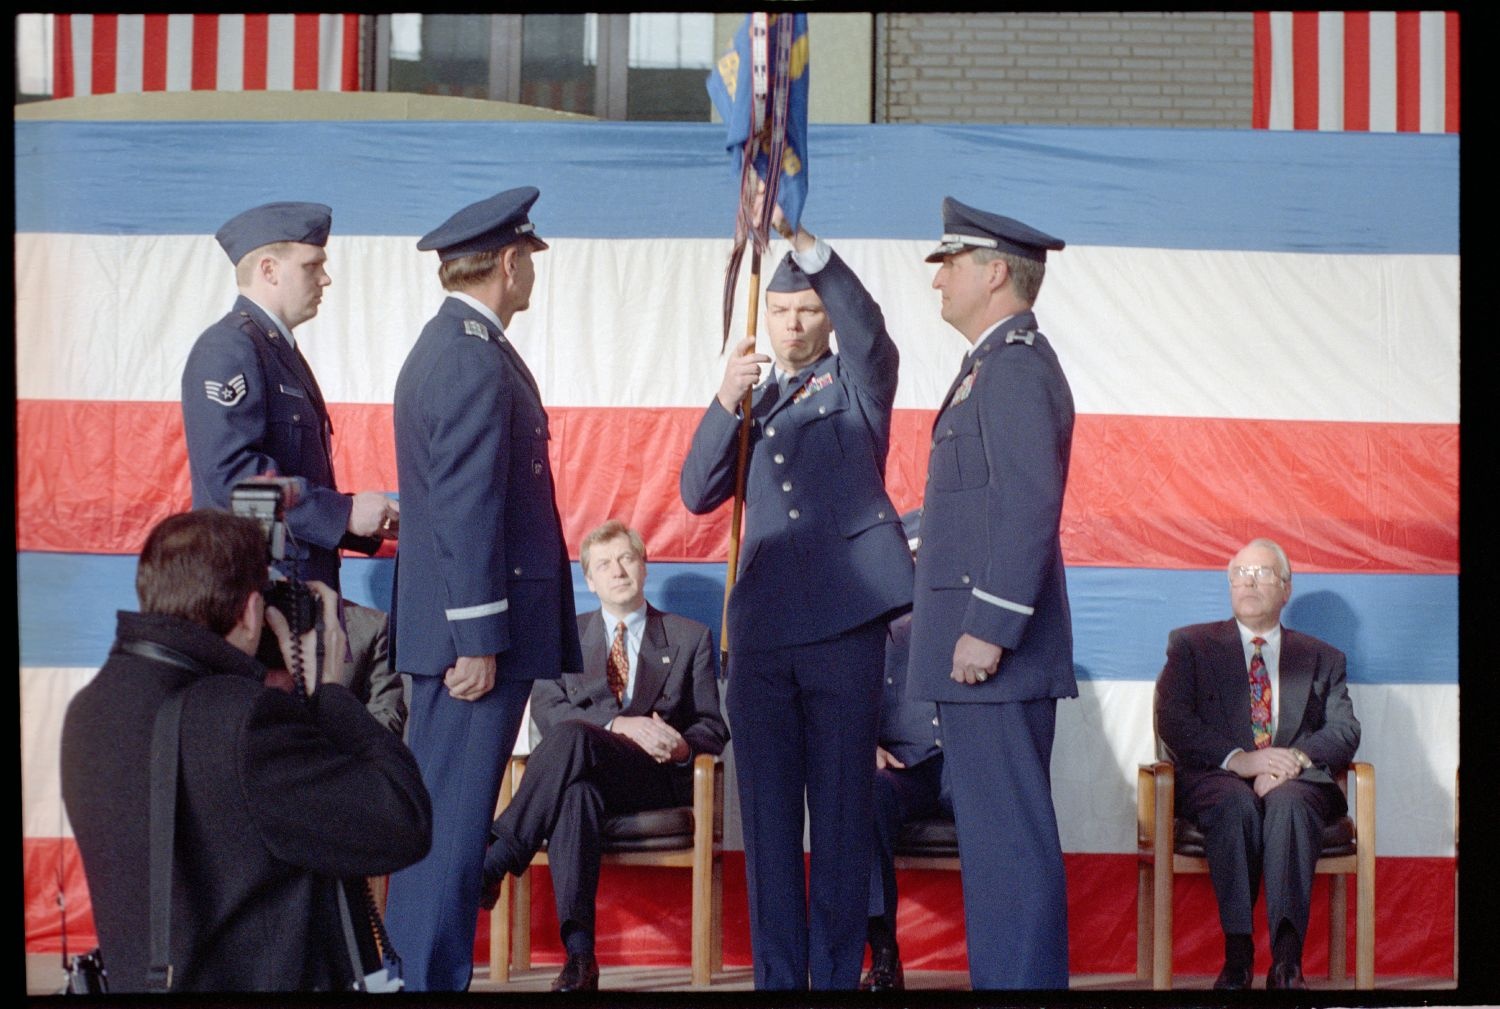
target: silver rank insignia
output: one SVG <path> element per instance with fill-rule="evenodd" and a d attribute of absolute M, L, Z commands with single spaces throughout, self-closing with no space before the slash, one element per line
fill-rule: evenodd
<path fill-rule="evenodd" d="M 964 401 L 970 396 L 981 362 L 976 362 L 973 367 L 965 377 L 950 400 L 950 405 L 956 405 Z"/>
<path fill-rule="evenodd" d="M 1005 341 L 1007 344 L 1016 343 L 1024 343 L 1028 346 L 1032 346 L 1037 333 L 1032 330 L 1018 330 L 1007 334 Z"/>
<path fill-rule="evenodd" d="M 472 319 L 464 320 L 464 331 L 467 335 L 474 336 L 487 341 L 491 338 L 486 326 L 482 323 Z"/>
<path fill-rule="evenodd" d="M 209 400 L 227 408 L 234 406 L 243 399 L 247 392 L 247 385 L 243 373 L 237 375 L 222 384 L 212 380 L 205 380 L 204 385 L 206 395 Z"/>

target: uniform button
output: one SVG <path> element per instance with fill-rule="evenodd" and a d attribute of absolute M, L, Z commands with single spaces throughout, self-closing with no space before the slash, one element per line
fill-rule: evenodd
<path fill-rule="evenodd" d="M 952 428 L 950 428 L 945 431 L 945 436 L 951 436 L 955 433 Z"/>
<path fill-rule="evenodd" d="M 877 515 L 878 519 L 883 520 L 886 518 L 886 512 L 882 510 Z"/>
<path fill-rule="evenodd" d="M 971 579 L 969 575 L 965 574 L 966 575 L 961 576 L 961 582 L 966 585 L 971 584 Z"/>
<path fill-rule="evenodd" d="M 774 454 L 774 462 L 778 464 L 783 464 L 785 460 L 784 455 L 780 453 Z"/>
<path fill-rule="evenodd" d="M 936 746 L 941 747 L 942 743 L 941 739 L 935 739 L 934 742 Z"/>
<path fill-rule="evenodd" d="M 939 725 L 939 718 L 935 716 L 932 720 L 932 725 Z"/>
<path fill-rule="evenodd" d="M 513 569 L 514 575 L 519 576 L 522 574 L 523 569 L 518 566 Z"/>
<path fill-rule="evenodd" d="M 826 407 L 820 406 L 818 409 L 818 413 L 821 415 L 826 415 Z"/>
<path fill-rule="evenodd" d="M 534 429 L 536 436 L 540 437 L 542 434 L 542 428 L 539 426 Z"/>
<path fill-rule="evenodd" d="M 767 437 L 774 437 L 776 432 L 774 427 L 767 427 L 766 431 Z"/>
<path fill-rule="evenodd" d="M 292 419 L 295 423 L 296 422 L 300 421 L 300 414 L 293 414 Z"/>
<path fill-rule="evenodd" d="M 533 470 L 535 474 L 539 475 L 543 472 L 543 467 L 540 461 L 533 461 Z"/>
<path fill-rule="evenodd" d="M 792 488 L 792 483 L 789 481 L 784 481 L 781 486 L 781 489 L 785 492 L 790 492 Z"/>
<path fill-rule="evenodd" d="M 794 508 L 788 512 L 789 518 L 795 520 L 800 517 L 800 511 Z"/>
<path fill-rule="evenodd" d="M 885 680 L 888 685 L 895 683 L 894 682 L 893 678 L 889 677 Z"/>

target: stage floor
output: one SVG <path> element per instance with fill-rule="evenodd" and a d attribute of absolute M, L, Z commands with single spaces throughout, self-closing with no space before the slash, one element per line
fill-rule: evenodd
<path fill-rule="evenodd" d="M 687 967 L 639 967 L 605 966 L 601 970 L 601 991 L 644 992 L 691 992 L 690 973 Z M 513 971 L 509 983 L 490 982 L 486 968 L 479 968 L 470 990 L 476 993 L 516 994 L 547 992 L 558 970 L 557 966 L 538 966 L 526 971 Z M 48 995 L 60 992 L 63 977 L 59 954 L 27 954 L 27 995 Z M 1149 984 L 1137 980 L 1133 974 L 1079 974 L 1070 979 L 1071 990 L 1096 992 L 1149 990 Z M 907 990 L 967 991 L 967 975 L 961 972 L 915 971 L 906 974 Z M 1442 990 L 1456 987 L 1453 978 L 1379 976 L 1376 981 L 1380 990 Z M 717 974 L 709 992 L 749 991 L 754 987 L 749 967 L 734 967 Z M 1209 975 L 1177 975 L 1174 984 L 1177 990 L 1208 990 L 1214 978 Z M 1325 978 L 1311 977 L 1307 980 L 1312 990 L 1352 990 L 1353 982 L 1334 983 Z M 1264 979 L 1256 979 L 1258 988 Z"/>

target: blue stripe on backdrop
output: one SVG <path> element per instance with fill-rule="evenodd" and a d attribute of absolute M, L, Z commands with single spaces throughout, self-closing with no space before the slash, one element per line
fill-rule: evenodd
<path fill-rule="evenodd" d="M 1458 582 L 1456 576 L 1339 574 L 1297 574 L 1293 599 L 1285 614 L 1287 625 L 1325 639 L 1347 652 L 1352 682 L 1381 684 L 1458 683 Z M 1068 571 L 1075 639 L 1075 659 L 1081 679 L 1150 681 L 1160 672 L 1168 632 L 1177 625 L 1228 618 L 1227 589 L 1221 572 L 1078 567 Z M 21 663 L 28 666 L 87 667 L 101 664 L 112 640 L 116 609 L 134 609 L 134 557 L 124 556 L 24 553 L 18 555 Z M 718 628 L 724 579 L 723 564 L 652 563 L 649 596 L 654 604 Z M 349 559 L 343 567 L 344 590 L 352 600 L 383 607 L 388 603 L 393 563 L 387 560 Z M 575 563 L 572 571 L 581 611 L 597 606 Z"/>
<path fill-rule="evenodd" d="M 535 211 L 539 234 L 549 237 L 728 237 L 735 182 L 722 151 L 723 128 L 712 124 L 404 122 L 18 122 L 14 128 L 17 231 L 117 234 L 212 234 L 232 212 L 277 199 L 323 200 L 335 208 L 335 235 L 421 235 L 464 204 L 511 186 L 540 183 L 544 194 Z M 936 239 L 943 195 L 1011 214 L 1078 245 L 1316 252 L 1458 253 L 1458 136 L 1452 135 L 1057 127 L 826 125 L 811 127 L 809 223 L 828 236 Z M 245 172 L 245 165 L 276 163 L 275 173 Z"/>

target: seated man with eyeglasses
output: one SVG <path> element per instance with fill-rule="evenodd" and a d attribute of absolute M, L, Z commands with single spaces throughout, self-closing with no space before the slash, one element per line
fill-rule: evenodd
<path fill-rule="evenodd" d="M 1225 936 L 1225 964 L 1214 985 L 1216 989 L 1249 989 L 1253 967 L 1252 912 L 1262 877 L 1265 883 L 1273 963 L 1265 981 L 1268 989 L 1302 988 L 1301 955 L 1322 828 L 1346 812 L 1346 799 L 1335 782 L 1353 757 L 1361 736 L 1346 684 L 1346 655 L 1323 641 L 1281 626 L 1280 615 L 1291 594 L 1291 568 L 1283 549 L 1269 539 L 1256 539 L 1243 548 L 1227 566 L 1234 619 L 1179 628 L 1169 635 L 1166 664 L 1156 683 L 1156 729 L 1176 769 L 1176 809 L 1204 833 L 1207 860 Z"/>

